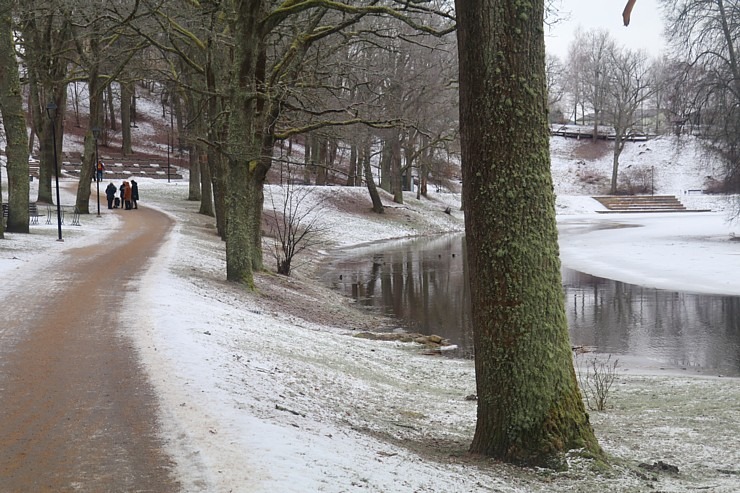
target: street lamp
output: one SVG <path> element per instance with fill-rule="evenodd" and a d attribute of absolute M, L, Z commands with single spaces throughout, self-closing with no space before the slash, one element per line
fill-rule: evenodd
<path fill-rule="evenodd" d="M 59 175 L 57 151 L 56 138 L 56 128 L 57 105 L 53 102 L 49 102 L 46 107 L 47 115 L 51 121 L 51 126 L 53 150 L 55 174 L 56 190 L 56 202 L 58 225 L 58 241 L 64 241 L 62 237 L 62 228 L 61 209 L 59 185 Z"/>
<path fill-rule="evenodd" d="M 171 170 L 170 160 L 170 156 L 171 148 L 174 152 L 174 137 L 173 118 L 172 97 L 171 95 L 170 102 L 170 123 L 168 135 L 168 142 L 167 165 L 167 178 L 169 184 L 170 182 Z"/>
<path fill-rule="evenodd" d="M 171 136 L 170 138 L 171 132 L 171 127 L 168 127 L 167 146 L 167 175 L 168 183 L 170 183 L 170 148 Z"/>
<path fill-rule="evenodd" d="M 99 156 L 98 155 L 98 138 L 100 134 L 100 127 L 94 127 L 91 129 L 95 140 L 95 165 L 94 170 L 96 183 L 97 193 L 97 217 L 101 217 L 100 208 L 100 181 L 103 177 L 98 175 Z M 102 170 L 100 174 L 102 175 Z"/>

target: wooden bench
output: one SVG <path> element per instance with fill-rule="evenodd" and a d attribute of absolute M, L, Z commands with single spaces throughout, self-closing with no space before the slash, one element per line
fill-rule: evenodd
<path fill-rule="evenodd" d="M 31 224 L 38 224 L 38 219 L 40 216 L 38 212 L 37 204 L 35 202 L 31 202 L 28 206 L 29 220 Z M 3 202 L 2 207 L 2 216 L 4 220 L 8 218 L 9 212 L 9 204 Z"/>

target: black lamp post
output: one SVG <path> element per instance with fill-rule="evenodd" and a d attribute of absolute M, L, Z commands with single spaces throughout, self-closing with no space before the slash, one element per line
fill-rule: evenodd
<path fill-rule="evenodd" d="M 100 134 L 100 127 L 94 127 L 91 129 L 95 140 L 95 165 L 94 170 L 96 183 L 97 193 L 97 217 L 101 217 L 100 208 L 100 181 L 102 178 L 102 176 L 98 176 L 98 166 L 99 162 L 98 149 L 98 138 Z"/>
<path fill-rule="evenodd" d="M 172 128 L 168 127 L 168 132 L 167 153 L 167 174 L 168 184 L 170 181 L 170 143 L 171 139 L 170 135 L 171 133 L 171 129 Z"/>
<path fill-rule="evenodd" d="M 170 157 L 171 149 L 174 150 L 174 136 L 173 119 L 172 104 L 170 98 L 170 124 L 168 134 L 168 142 L 167 165 L 167 179 L 170 184 L 170 176 L 171 172 Z"/>
<path fill-rule="evenodd" d="M 57 105 L 53 102 L 49 102 L 46 107 L 47 115 L 51 121 L 51 126 L 53 150 L 55 174 L 56 190 L 56 202 L 58 225 L 58 241 L 64 241 L 62 237 L 62 229 L 61 208 L 59 186 L 59 175 L 57 151 L 56 138 L 56 128 Z"/>

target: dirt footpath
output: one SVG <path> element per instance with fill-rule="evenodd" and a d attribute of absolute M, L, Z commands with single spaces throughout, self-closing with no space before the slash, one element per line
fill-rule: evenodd
<path fill-rule="evenodd" d="M 157 431 L 157 400 L 136 355 L 126 329 L 137 324 L 136 307 L 123 306 L 125 292 L 137 289 L 137 283 L 173 223 L 165 215 L 147 208 L 132 211 L 114 210 L 105 212 L 119 215 L 124 219 L 114 237 L 104 238 L 96 246 L 69 250 L 58 263 L 43 271 L 43 280 L 36 280 L 18 292 L 0 294 L 0 481 L 0 492 L 171 492 L 180 489 L 172 473 L 172 463 L 164 453 Z M 95 221 L 94 213 L 82 221 Z"/>

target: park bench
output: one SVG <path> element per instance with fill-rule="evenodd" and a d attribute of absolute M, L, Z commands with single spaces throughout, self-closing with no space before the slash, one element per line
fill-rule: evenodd
<path fill-rule="evenodd" d="M 38 219 L 40 216 L 38 212 L 37 204 L 35 202 L 31 202 L 28 206 L 29 220 L 31 224 L 38 224 Z M 9 213 L 9 204 L 5 203 L 2 203 L 2 214 L 3 220 L 7 220 Z"/>

